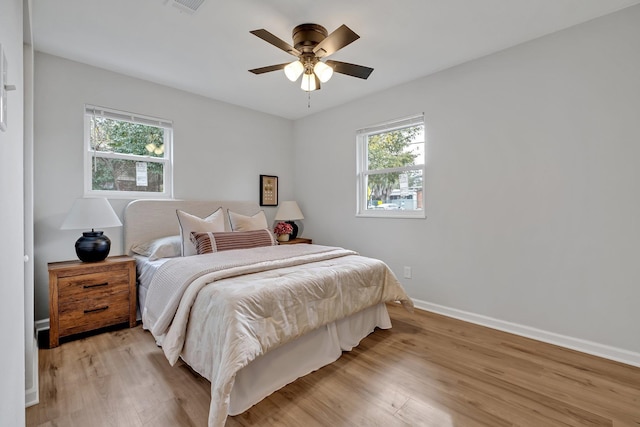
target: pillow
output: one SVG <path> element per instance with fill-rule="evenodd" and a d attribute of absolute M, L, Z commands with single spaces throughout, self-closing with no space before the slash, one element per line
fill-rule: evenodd
<path fill-rule="evenodd" d="M 228 213 L 232 231 L 248 231 L 266 229 L 268 228 L 267 220 L 263 210 L 262 210 L 251 216 L 247 216 L 236 213 L 229 210 Z"/>
<path fill-rule="evenodd" d="M 188 256 L 197 254 L 196 249 L 190 240 L 191 232 L 225 232 L 224 215 L 222 208 L 218 208 L 215 212 L 203 219 L 180 210 L 176 210 L 180 227 L 181 237 L 181 252 L 182 256 Z"/>
<path fill-rule="evenodd" d="M 267 246 L 273 246 L 278 244 L 273 234 L 267 229 L 239 232 L 191 232 L 191 240 L 196 248 L 197 254 L 209 253 L 237 249 L 244 249 Z"/>
<path fill-rule="evenodd" d="M 177 257 L 181 255 L 182 241 L 179 235 L 169 236 L 156 239 L 143 243 L 132 246 L 131 251 L 140 255 L 147 256 L 152 261 L 162 258 Z"/>

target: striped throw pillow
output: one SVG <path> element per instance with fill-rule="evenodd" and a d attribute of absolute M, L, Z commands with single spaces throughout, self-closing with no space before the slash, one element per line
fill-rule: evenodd
<path fill-rule="evenodd" d="M 197 254 L 201 254 L 238 249 L 245 249 L 266 246 L 273 246 L 278 244 L 273 234 L 267 229 L 237 232 L 191 232 L 191 240 L 195 246 Z"/>

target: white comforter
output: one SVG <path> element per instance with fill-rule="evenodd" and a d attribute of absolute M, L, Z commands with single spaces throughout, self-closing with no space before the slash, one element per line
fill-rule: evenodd
<path fill-rule="evenodd" d="M 170 260 L 159 269 L 150 285 L 143 313 L 143 326 L 151 331 L 171 364 L 175 363 L 182 352 L 191 309 L 200 291 L 208 284 L 206 295 L 210 302 L 198 305 L 207 307 L 207 313 L 194 313 L 195 317 L 208 319 L 204 336 L 208 341 L 202 343 L 202 349 L 208 348 L 219 349 L 210 353 L 210 367 L 204 375 L 211 381 L 212 397 L 209 418 L 209 426 L 223 426 L 226 419 L 230 393 L 237 372 L 257 357 L 276 347 L 299 337 L 317 328 L 382 302 L 399 301 L 409 310 L 413 305 L 394 275 L 384 263 L 378 260 L 359 256 L 353 251 L 316 245 L 284 245 L 272 247 L 222 252 Z"/>

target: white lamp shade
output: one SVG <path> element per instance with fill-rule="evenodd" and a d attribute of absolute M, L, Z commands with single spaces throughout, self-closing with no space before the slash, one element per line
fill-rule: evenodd
<path fill-rule="evenodd" d="M 73 205 L 62 225 L 61 229 L 65 230 L 70 229 L 80 229 L 85 230 L 90 229 L 116 227 L 122 226 L 121 222 L 106 198 L 80 198 L 75 200 Z"/>
<path fill-rule="evenodd" d="M 302 78 L 301 87 L 302 90 L 309 92 L 313 91 L 317 89 L 316 85 L 315 76 L 313 73 L 309 74 L 305 73 Z"/>
<path fill-rule="evenodd" d="M 304 219 L 304 217 L 296 202 L 294 201 L 285 201 L 280 203 L 280 206 L 275 216 L 275 220 L 280 221 L 291 221 Z"/>
<path fill-rule="evenodd" d="M 327 82 L 331 78 L 333 73 L 333 69 L 329 66 L 323 62 L 319 61 L 315 64 L 314 68 L 314 72 L 317 76 L 319 80 L 323 83 Z"/>
<path fill-rule="evenodd" d="M 288 79 L 293 82 L 297 80 L 300 76 L 304 70 L 304 65 L 300 61 L 296 60 L 296 61 L 292 62 L 284 67 L 284 72 Z"/>

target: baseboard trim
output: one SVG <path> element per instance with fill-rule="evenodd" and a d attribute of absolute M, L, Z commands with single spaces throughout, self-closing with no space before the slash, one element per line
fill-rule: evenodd
<path fill-rule="evenodd" d="M 638 367 L 640 367 L 640 353 L 636 353 L 631 351 L 610 346 L 590 341 L 559 334 L 486 316 L 444 306 L 420 300 L 413 299 L 416 307 L 417 308 L 476 324 L 552 344 L 600 357 Z"/>
<path fill-rule="evenodd" d="M 34 336 L 33 348 L 34 350 L 32 359 L 34 376 L 33 381 L 33 386 L 30 388 L 25 390 L 25 407 L 29 407 L 35 405 L 39 403 L 39 381 L 38 358 L 38 349 L 37 340 Z"/>
<path fill-rule="evenodd" d="M 49 329 L 50 327 L 50 320 L 51 319 L 48 318 L 44 319 L 35 321 L 34 325 L 36 333 L 36 335 L 41 332 Z"/>
<path fill-rule="evenodd" d="M 34 388 L 25 391 L 25 407 L 28 407 L 33 406 L 39 403 L 39 397 L 38 390 Z"/>

